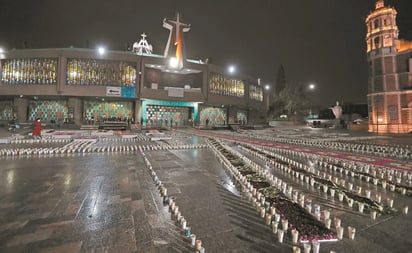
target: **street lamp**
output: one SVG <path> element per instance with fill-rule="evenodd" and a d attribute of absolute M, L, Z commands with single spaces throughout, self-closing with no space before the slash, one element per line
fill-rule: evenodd
<path fill-rule="evenodd" d="M 228 68 L 228 70 L 230 74 L 234 74 L 236 70 L 236 67 L 234 65 L 230 65 Z"/>
<path fill-rule="evenodd" d="M 316 89 L 316 85 L 314 83 L 310 83 L 307 87 L 310 92 L 312 92 Z M 311 99 L 310 100 L 310 105 L 309 112 L 310 116 L 308 117 L 313 118 L 312 111 L 312 103 L 313 103 Z"/>
<path fill-rule="evenodd" d="M 106 51 L 104 47 L 100 47 L 97 49 L 99 54 L 102 55 L 104 55 Z"/>
<path fill-rule="evenodd" d="M 270 91 L 269 93 L 271 86 L 268 84 L 267 83 L 264 87 L 266 95 L 266 116 L 268 119 L 268 115 L 270 104 Z"/>
<path fill-rule="evenodd" d="M 308 87 L 309 89 L 310 90 L 314 90 L 316 87 L 316 85 L 312 83 L 311 84 L 310 83 Z"/>
<path fill-rule="evenodd" d="M 173 57 L 171 58 L 170 58 L 169 62 L 169 66 L 172 68 L 176 68 L 178 67 L 178 63 L 179 63 L 177 58 Z"/>

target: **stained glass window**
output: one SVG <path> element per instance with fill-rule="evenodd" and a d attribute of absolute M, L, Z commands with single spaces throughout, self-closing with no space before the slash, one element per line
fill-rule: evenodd
<path fill-rule="evenodd" d="M 259 101 L 263 101 L 263 89 L 260 87 L 252 85 L 250 85 L 249 88 L 249 95 L 250 99 L 256 100 Z"/>
<path fill-rule="evenodd" d="M 20 58 L 16 59 L 10 59 L 2 60 L 1 67 L 1 83 L 8 85 L 20 84 L 24 85 L 37 84 L 49 84 L 53 85 L 57 83 L 57 59 L 49 58 Z"/>
<path fill-rule="evenodd" d="M 133 104 L 130 102 L 117 102 L 95 101 L 84 101 L 84 113 L 83 118 L 89 118 L 93 117 L 96 121 L 103 121 L 113 119 L 119 120 L 120 121 L 124 121 L 128 119 L 132 118 L 133 110 Z"/>
<path fill-rule="evenodd" d="M 136 86 L 136 67 L 134 63 L 119 61 L 110 61 L 90 59 L 68 59 L 67 64 L 67 79 L 66 81 L 68 85 L 92 85 L 111 86 L 134 87 Z"/>
<path fill-rule="evenodd" d="M 41 118 L 43 122 L 48 122 L 51 120 L 59 120 L 57 119 L 64 120 L 68 115 L 68 108 L 66 104 L 66 101 L 62 100 L 33 100 L 35 101 L 30 101 L 29 106 L 29 120 L 32 121 L 36 119 L 37 118 Z"/>
<path fill-rule="evenodd" d="M 211 73 L 209 79 L 209 88 L 211 93 L 213 94 L 224 95 L 229 96 L 244 97 L 245 93 L 245 85 L 243 81 L 241 80 L 233 79 L 229 79 L 222 75 L 217 73 Z"/>
<path fill-rule="evenodd" d="M 0 101 L 0 120 L 4 121 L 8 121 L 13 119 L 14 117 L 13 102 L 11 101 Z"/>

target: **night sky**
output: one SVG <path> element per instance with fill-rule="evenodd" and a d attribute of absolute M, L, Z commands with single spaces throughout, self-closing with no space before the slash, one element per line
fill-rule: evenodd
<path fill-rule="evenodd" d="M 124 50 L 127 45 L 139 40 L 141 33 L 145 32 L 149 43 L 153 45 L 154 53 L 162 55 L 168 38 L 168 30 L 162 28 L 163 17 L 173 18 L 178 10 L 181 14 L 183 21 L 191 24 L 192 28 L 185 36 L 188 59 L 211 59 L 214 64 L 224 66 L 235 64 L 240 72 L 262 78 L 265 82 L 273 84 L 280 64 L 284 65 L 287 81 L 293 85 L 314 83 L 318 86 L 310 97 L 317 103 L 327 106 L 332 105 L 337 99 L 343 103 L 366 103 L 368 72 L 365 53 L 365 43 L 366 27 L 364 21 L 366 17 L 374 8 L 375 0 L 202 0 L 152 0 L 148 1 L 128 0 L 73 0 L 69 1 L 57 0 L 0 0 L 0 46 L 7 50 L 24 48 L 25 43 L 30 48 L 57 48 L 73 46 L 83 48 L 88 44 L 92 49 L 98 45 L 104 45 L 110 50 Z M 385 4 L 395 7 L 398 12 L 397 20 L 401 39 L 412 40 L 412 0 L 386 0 Z"/>

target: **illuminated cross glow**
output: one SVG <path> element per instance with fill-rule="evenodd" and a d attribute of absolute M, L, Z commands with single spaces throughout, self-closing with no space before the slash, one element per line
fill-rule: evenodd
<path fill-rule="evenodd" d="M 179 13 L 177 13 L 176 20 L 166 19 L 166 17 L 163 21 L 163 27 L 170 30 L 169 37 L 166 48 L 163 56 L 167 59 L 176 58 L 173 60 L 174 64 L 172 67 L 178 69 L 183 69 L 183 62 L 186 58 L 184 45 L 183 34 L 184 32 L 188 32 L 190 29 L 190 24 L 186 24 L 181 22 Z M 173 44 L 171 44 L 173 35 Z"/>

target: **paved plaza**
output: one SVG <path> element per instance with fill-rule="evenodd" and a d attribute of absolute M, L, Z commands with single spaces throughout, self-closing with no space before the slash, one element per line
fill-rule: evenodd
<path fill-rule="evenodd" d="M 293 252 L 292 246 L 300 247 L 303 253 L 303 244 L 293 244 L 289 231 L 282 244 L 253 206 L 246 192 L 219 160 L 214 152 L 207 144 L 208 137 L 215 137 L 264 168 L 268 162 L 247 153 L 234 143 L 243 143 L 253 146 L 286 150 L 290 159 L 307 164 L 308 160 L 298 154 L 304 154 L 360 162 L 393 170 L 403 175 L 402 184 L 411 186 L 407 178 L 411 172 L 412 164 L 410 157 L 412 136 L 374 136 L 367 133 L 358 133 L 343 131 L 300 128 L 252 130 L 234 132 L 188 129 L 166 131 L 153 140 L 141 133 L 130 133 L 131 139 L 121 135 L 95 136 L 89 132 L 77 133 L 75 139 L 59 140 L 53 133 L 39 141 L 16 137 L 9 143 L 0 144 L 0 252 L 71 252 L 195 252 L 190 239 L 171 213 L 168 204 L 164 202 L 152 172 L 166 189 L 169 198 L 173 198 L 192 233 L 200 240 L 206 252 Z M 412 224 L 411 213 L 403 214 L 405 206 L 412 207 L 411 191 L 404 194 L 386 189 L 341 173 L 314 168 L 351 183 L 355 187 L 369 190 L 372 196 L 380 195 L 384 204 L 390 198 L 397 212 L 379 215 L 374 221 L 367 212 L 362 213 L 324 192 L 320 188 L 305 184 L 288 174 L 272 167 L 267 170 L 306 195 L 323 210 L 329 210 L 331 217 L 340 219 L 345 230 L 342 241 L 320 243 L 320 252 L 410 252 Z M 347 226 L 356 227 L 355 240 L 348 238 Z M 359 152 L 361 143 L 376 147 L 385 147 Z M 10 137 L 10 133 L 0 132 L 3 140 Z M 335 231 L 333 224 L 330 230 Z"/>

